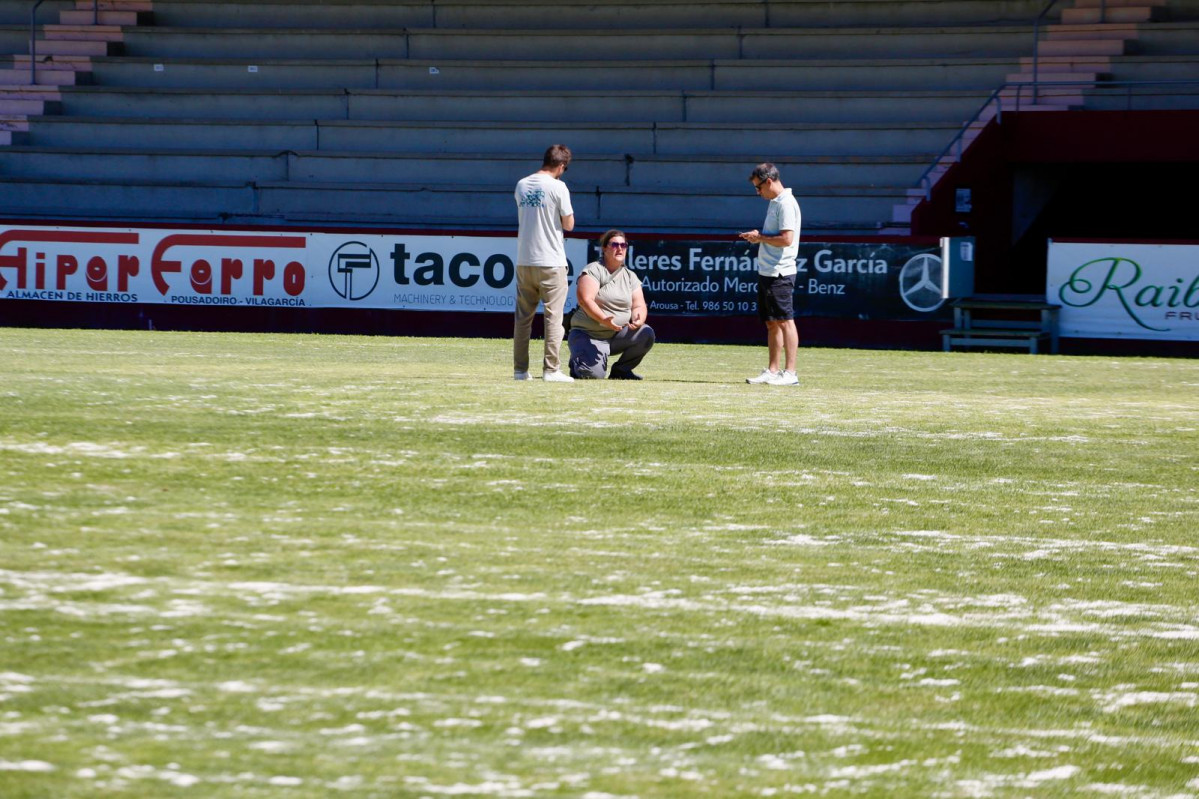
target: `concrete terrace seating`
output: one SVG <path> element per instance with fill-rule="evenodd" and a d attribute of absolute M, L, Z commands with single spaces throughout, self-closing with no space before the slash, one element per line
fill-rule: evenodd
<path fill-rule="evenodd" d="M 511 228 L 514 180 L 536 168 L 545 145 L 563 140 L 577 152 L 568 177 L 581 225 L 723 230 L 754 223 L 764 209 L 745 179 L 752 164 L 767 157 L 779 163 L 803 204 L 806 231 L 865 232 L 878 231 L 933 157 L 1032 47 L 1032 21 L 1044 2 L 963 0 L 706 0 L 569 4 L 534 2 L 235 2 L 160 0 L 152 5 L 152 24 L 124 27 L 120 55 L 87 58 L 90 84 L 62 86 L 53 115 L 30 118 L 26 144 L 0 149 L 5 213 L 24 215 L 258 222 L 320 221 Z M 11 0 L 0 0 L 0 22 L 13 18 Z M 59 69 L 79 63 L 57 55 Z"/>

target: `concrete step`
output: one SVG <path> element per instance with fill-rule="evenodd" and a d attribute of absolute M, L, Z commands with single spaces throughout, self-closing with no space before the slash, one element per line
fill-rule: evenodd
<path fill-rule="evenodd" d="M 1098 8 L 1081 8 L 1063 9 L 1061 19 L 1064 24 L 1075 25 L 1082 25 L 1108 23 L 1136 23 L 1149 22 L 1160 16 L 1154 7 L 1148 6 L 1131 6 L 1102 9 Z"/>
<path fill-rule="evenodd" d="M 1199 55 L 1191 56 L 1174 56 L 1152 57 L 1133 56 L 1120 59 L 1111 72 L 1111 79 L 1117 81 L 1170 81 L 1193 80 L 1199 73 Z"/>
<path fill-rule="evenodd" d="M 709 153 L 735 154 L 737 149 L 743 149 L 746 155 L 775 151 L 798 155 L 892 155 L 937 152 L 949 142 L 961 126 L 957 119 L 937 122 L 884 123 L 880 122 L 828 123 L 821 122 L 795 123 L 708 123 L 694 122 L 653 124 L 654 153 L 670 155 L 685 155 Z"/>
<path fill-rule="evenodd" d="M 1066 103 L 1059 104 L 1047 103 L 1042 100 L 1036 102 L 1032 102 L 1030 97 L 1024 96 L 1017 102 L 1005 97 L 1003 101 L 1003 109 L 1005 114 L 1012 112 L 1031 112 L 1035 113 L 1049 111 L 1060 112 L 1066 109 L 1062 106 L 1070 104 Z"/>
<path fill-rule="evenodd" d="M 119 54 L 121 47 L 119 43 L 104 41 L 81 41 L 41 39 L 37 41 L 36 50 L 38 56 L 65 55 L 94 56 L 103 56 Z"/>
<path fill-rule="evenodd" d="M 100 25 L 125 27 L 151 24 L 154 18 L 152 13 L 143 11 L 100 11 L 98 17 Z M 59 12 L 59 22 L 64 25 L 91 25 L 96 16 L 90 8 L 83 10 L 70 10 Z"/>
<path fill-rule="evenodd" d="M 1084 99 L 1082 91 L 1066 90 L 1059 90 L 1043 87 L 1036 91 L 1035 98 L 1031 87 L 1020 94 L 1003 92 L 1001 96 L 1005 110 L 1014 109 L 1025 111 L 1045 110 L 1064 106 L 1075 107 L 1083 105 Z"/>
<path fill-rule="evenodd" d="M 1105 87 L 1101 85 L 1085 93 L 1083 106 L 1088 110 L 1145 111 L 1151 110 L 1192 111 L 1199 106 L 1199 87 L 1174 87 L 1166 89 L 1140 89 L 1133 94 L 1123 87 Z"/>
<path fill-rule="evenodd" d="M 1035 60 L 1042 69 L 1050 65 L 1068 70 L 1106 72 L 1110 70 L 1113 59 L 1109 56 L 1039 56 Z M 1027 56 L 1019 59 L 1020 68 L 1024 71 L 1031 71 L 1034 63 L 1034 58 Z"/>
<path fill-rule="evenodd" d="M 528 155 L 465 155 L 461 156 L 382 153 L 336 153 L 303 152 L 290 155 L 289 180 L 307 182 L 351 182 L 361 184 L 396 183 L 469 185 L 485 173 L 489 180 L 512 184 L 528 173 Z M 571 164 L 571 185 L 649 189 L 694 189 L 717 193 L 739 185 L 753 159 L 695 155 L 671 157 L 635 154 L 631 156 L 577 156 Z M 804 187 L 848 186 L 911 185 L 934 156 L 928 153 L 917 156 L 899 157 L 826 157 L 812 158 L 774 157 L 774 161 L 785 174 L 801 175 Z"/>
<path fill-rule="evenodd" d="M 755 29 L 593 30 L 576 29 L 511 31 L 490 29 L 472 30 L 415 29 L 311 30 L 203 29 L 154 27 L 125 29 L 126 54 L 145 57 L 290 58 L 301 52 L 308 58 L 343 58 L 368 53 L 371 57 L 454 60 L 574 60 L 584 53 L 613 56 L 612 61 L 648 61 L 701 59 L 790 59 L 801 53 L 805 59 L 939 58 L 944 57 L 981 58 L 1018 57 L 1028 51 L 1032 37 L 1032 26 L 965 27 L 961 28 L 826 29 L 770 28 Z"/>
<path fill-rule="evenodd" d="M 1038 43 L 1038 52 L 1044 56 L 1119 56 L 1125 54 L 1128 44 L 1123 40 L 1085 40 L 1062 39 L 1058 40 L 1043 40 Z"/>
<path fill-rule="evenodd" d="M 79 72 L 87 72 L 91 70 L 93 62 L 92 58 L 87 56 L 77 56 L 61 55 L 44 57 L 39 51 L 38 58 L 38 71 L 48 68 L 54 70 L 71 70 Z M 20 53 L 9 56 L 0 56 L 0 63 L 11 63 L 11 68 L 29 70 L 29 65 L 32 57 L 26 53 Z"/>
<path fill-rule="evenodd" d="M 0 152 L 0 173 L 7 177 L 83 181 L 119 181 L 136 175 L 138 180 L 203 184 L 236 181 L 246 182 L 288 179 L 288 155 L 279 153 L 227 152 L 149 152 L 134 149 L 124 150 L 90 148 L 58 149 L 31 147 L 11 147 Z"/>
<path fill-rule="evenodd" d="M 25 85 L 11 85 L 0 88 L 0 95 L 12 99 L 25 99 L 32 100 L 57 101 L 61 100 L 61 87 L 23 84 Z"/>
<path fill-rule="evenodd" d="M 1046 33 L 1048 40 L 1124 40 L 1136 38 L 1139 32 L 1139 26 L 1135 24 L 1116 24 L 1075 25 L 1055 24 L 1048 28 Z"/>
<path fill-rule="evenodd" d="M 23 25 L 27 31 L 30 20 L 30 13 L 35 0 L 0 0 L 0 25 Z M 65 0 L 47 0 L 38 8 L 37 17 L 38 22 L 54 19 L 58 11 L 73 5 Z"/>
<path fill-rule="evenodd" d="M 130 148 L 136 146 L 146 150 L 247 151 L 269 151 L 274 152 L 322 149 L 322 127 L 313 121 L 208 120 L 171 120 L 136 118 L 84 118 L 68 116 L 40 118 L 31 127 L 33 144 L 45 148 Z"/>
<path fill-rule="evenodd" d="M 78 73 L 72 70 L 62 70 L 40 66 L 35 71 L 36 85 L 42 86 L 57 86 L 76 85 Z M 8 86 L 29 85 L 30 77 L 30 68 L 26 66 L 22 68 L 0 68 L 0 86 Z"/>
<path fill-rule="evenodd" d="M 876 123 L 959 124 L 973 115 L 988 97 L 988 91 L 900 92 L 837 91 L 831 92 L 641 92 L 620 90 L 609 92 L 413 92 L 382 90 L 253 91 L 144 89 L 95 86 L 86 90 L 63 88 L 63 105 L 72 116 L 252 119 L 322 119 L 557 123 L 565 119 L 580 122 L 604 121 L 677 123 L 688 122 L 745 124 L 747 120 L 768 120 L 773 123 Z"/>
<path fill-rule="evenodd" d="M 140 145 L 126 149 L 97 147 L 57 148 L 33 146 L 8 149 L 0 154 L 0 175 L 30 178 L 96 180 L 117 180 L 134 174 L 145 180 L 191 183 L 232 180 L 331 183 L 467 186 L 476 184 L 484 174 L 490 182 L 511 185 L 530 172 L 529 155 L 360 153 L 217 150 L 153 150 Z M 716 194 L 740 184 L 753 159 L 716 156 L 607 156 L 578 154 L 572 163 L 570 185 L 586 192 L 625 187 L 637 189 L 693 190 Z M 912 185 L 933 156 L 925 154 L 906 157 L 823 157 L 809 158 L 775 157 L 775 163 L 786 173 L 801 175 L 804 187 L 858 187 Z"/>
<path fill-rule="evenodd" d="M 57 113 L 56 104 L 46 101 L 31 99 L 13 99 L 0 92 L 0 115 L 15 115 L 38 116 L 50 113 Z"/>
<path fill-rule="evenodd" d="M 28 116 L 20 115 L 0 115 L 0 130 L 4 130 L 12 132 L 27 132 L 30 127 Z"/>
<path fill-rule="evenodd" d="M 150 0 L 99 0 L 99 11 L 149 12 L 153 10 L 154 3 Z M 93 10 L 96 0 L 76 0 L 75 5 L 76 10 Z"/>
<path fill-rule="evenodd" d="M 267 2 L 233 3 L 222 0 L 187 0 L 183 2 L 159 1 L 154 4 L 154 24 L 166 27 L 221 29 L 359 29 L 363 30 L 382 29 L 398 30 L 410 27 L 434 27 L 441 13 L 440 2 L 425 0 L 418 2 L 385 2 L 341 0 L 330 3 L 306 2 Z M 280 12 L 281 7 L 287 8 L 285 13 Z M 546 24 L 543 17 L 539 24 Z"/>
<path fill-rule="evenodd" d="M 1170 4 L 1170 0 L 1074 0 L 1075 8 L 1098 9 L 1105 7 L 1109 10 L 1137 7 L 1165 7 Z"/>
<path fill-rule="evenodd" d="M 29 41 L 29 29 L 28 18 L 23 25 L 0 26 L 0 53 L 22 52 L 27 50 Z"/>
<path fill-rule="evenodd" d="M 1036 74 L 1035 81 L 1046 83 L 1070 83 L 1093 84 L 1101 80 L 1104 76 L 1099 73 L 1087 72 L 1052 71 L 1042 67 Z M 1031 72 L 1014 73 L 1007 76 L 1006 81 L 1010 83 L 1034 83 L 1034 74 Z"/>
<path fill-rule="evenodd" d="M 512 186 L 494 184 L 454 187 L 382 184 L 373 185 L 278 182 L 214 181 L 192 184 L 152 181 L 126 175 L 118 181 L 51 180 L 34 178 L 5 178 L 5 198 L 26 217 L 173 221 L 202 223 L 337 222 L 428 227 L 513 230 Z M 762 215 L 761 199 L 725 190 L 718 194 L 690 191 L 618 189 L 572 193 L 576 217 L 592 228 L 618 227 L 632 230 L 643 229 L 651 218 L 655 229 L 694 231 L 716 228 L 723 229 Z M 804 230 L 862 234 L 876 233 L 904 192 L 904 187 L 831 188 L 795 192 L 804 212 Z"/>
<path fill-rule="evenodd" d="M 1136 43 L 1137 54 L 1164 56 L 1199 54 L 1199 19 L 1185 22 L 1157 23 L 1144 27 Z"/>
<path fill-rule="evenodd" d="M 341 0 L 337 3 L 291 2 L 285 25 L 300 28 L 436 27 L 450 29 L 542 29 L 552 26 L 585 30 L 619 30 L 661 28 L 753 28 L 765 26 L 819 28 L 846 27 L 899 27 L 1026 24 L 1040 13 L 1044 0 L 1006 0 L 1002 2 L 878 2 L 874 0 L 845 0 L 813 2 L 763 2 L 759 0 L 659 0 L 651 3 L 625 2 L 560 3 L 553 0 L 437 0 L 433 2 L 378 2 Z M 279 27 L 279 14 L 272 12 L 271 3 L 181 2 L 162 0 L 154 5 L 161 24 L 189 27 Z"/>
<path fill-rule="evenodd" d="M 490 185 L 467 187 L 457 190 L 429 186 L 279 183 L 258 185 L 259 212 L 294 221 L 314 220 L 357 221 L 437 227 L 485 226 L 512 229 L 511 187 Z M 715 193 L 694 191 L 614 188 L 591 192 L 572 192 L 572 202 L 579 220 L 586 219 L 589 226 L 643 229 L 651 219 L 654 228 L 681 230 L 728 229 L 742 219 L 755 219 L 763 214 L 760 199 L 725 190 Z M 882 221 L 888 219 L 892 206 L 902 200 L 904 188 L 894 187 L 831 189 L 795 191 L 804 212 L 804 231 L 835 230 L 846 233 L 876 233 Z M 462 203 L 463 192 L 469 193 L 471 204 Z"/>
<path fill-rule="evenodd" d="M 230 216 L 255 214 L 255 189 L 243 181 L 194 185 L 154 184 L 130 177 L 118 182 L 57 181 L 5 177 L 5 203 L 21 210 L 21 216 L 26 218 L 118 220 L 124 222 L 139 220 L 191 222 L 221 224 Z"/>
<path fill-rule="evenodd" d="M 408 154 L 467 154 L 483 152 L 528 156 L 528 125 L 517 122 L 492 122 L 286 121 L 118 118 L 61 116 L 40 118 L 34 127 L 35 144 L 46 147 L 128 147 L 134 144 L 150 149 L 316 150 L 347 153 L 396 151 Z M 958 130 L 957 124 L 911 125 L 756 124 L 748 128 L 742 124 L 675 123 L 548 123 L 538 126 L 538 134 L 547 140 L 568 141 L 579 153 L 621 155 L 632 153 L 669 156 L 701 156 L 715 153 L 750 160 L 771 149 L 802 157 L 911 156 L 940 151 Z"/>
<path fill-rule="evenodd" d="M 776 91 L 858 89 L 987 89 L 996 85 L 1018 66 L 1012 59 L 927 59 L 762 61 L 696 60 L 641 62 L 585 61 L 489 61 L 237 59 L 124 58 L 101 59 L 94 64 L 97 82 L 104 85 L 185 88 L 266 88 L 289 89 L 337 88 L 425 90 L 663 90 L 772 90 Z"/>
<path fill-rule="evenodd" d="M 119 42 L 122 38 L 122 32 L 121 27 L 101 25 L 48 25 L 42 26 L 43 37 L 47 40 L 92 41 Z"/>

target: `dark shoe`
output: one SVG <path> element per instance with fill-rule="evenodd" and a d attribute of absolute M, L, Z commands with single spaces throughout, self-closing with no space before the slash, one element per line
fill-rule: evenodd
<path fill-rule="evenodd" d="M 613 369 L 608 378 L 610 380 L 642 380 L 643 378 L 634 372 L 630 371 L 620 371 Z"/>

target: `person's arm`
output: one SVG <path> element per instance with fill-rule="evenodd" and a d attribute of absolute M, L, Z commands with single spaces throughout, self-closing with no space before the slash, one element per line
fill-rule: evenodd
<path fill-rule="evenodd" d="M 569 232 L 573 231 L 575 223 L 575 218 L 573 214 L 569 215 L 561 216 L 562 227 L 564 232 Z"/>
<path fill-rule="evenodd" d="M 637 286 L 634 290 L 632 296 L 631 315 L 628 327 L 632 330 L 636 330 L 643 326 L 646 322 L 648 309 L 641 286 Z"/>
<path fill-rule="evenodd" d="M 784 230 L 774 235 L 765 235 L 756 229 L 738 234 L 740 238 L 752 244 L 758 244 L 763 243 L 772 246 L 785 248 L 791 246 L 795 239 L 795 231 L 791 230 Z"/>
<path fill-rule="evenodd" d="M 589 275 L 584 274 L 580 276 L 577 282 L 577 294 L 578 304 L 585 312 L 590 317 L 604 326 L 615 331 L 619 332 L 621 327 L 615 324 L 613 316 L 604 313 L 597 303 L 596 298 L 600 287 L 598 281 Z"/>

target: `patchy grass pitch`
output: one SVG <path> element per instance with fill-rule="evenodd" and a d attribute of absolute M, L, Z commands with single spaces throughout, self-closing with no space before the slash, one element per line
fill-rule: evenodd
<path fill-rule="evenodd" d="M 1181 797 L 1199 793 L 1199 361 L 801 349 L 799 389 L 744 385 L 763 366 L 764 348 L 661 345 L 646 359 L 644 383 L 514 383 L 507 341 L 0 330 L 0 797 L 719 797 L 859 794 L 880 797 L 1068 796 Z"/>

